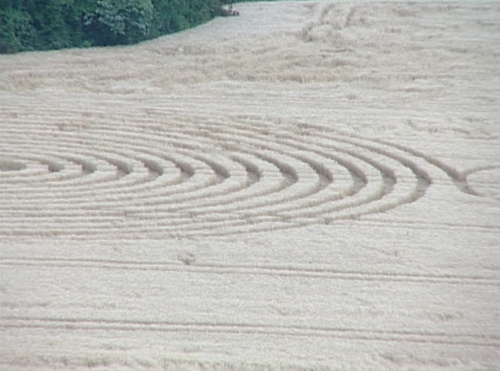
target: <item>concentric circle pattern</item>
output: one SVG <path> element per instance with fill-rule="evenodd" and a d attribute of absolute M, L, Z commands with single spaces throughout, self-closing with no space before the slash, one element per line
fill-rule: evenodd
<path fill-rule="evenodd" d="M 329 224 L 337 220 L 384 212 L 422 198 L 432 181 L 426 168 L 437 165 L 416 153 L 398 146 L 341 134 L 329 127 L 310 123 L 280 123 L 251 116 L 195 115 L 186 113 L 176 120 L 176 111 L 130 110 L 124 115 L 103 118 L 98 112 L 85 113 L 61 109 L 53 117 L 54 123 L 42 125 L 19 114 L 4 121 L 2 128 L 1 181 L 4 198 L 2 205 L 2 235 L 39 235 L 136 236 L 146 232 L 149 237 L 189 237 L 267 231 L 313 224 Z M 38 113 L 47 122 L 54 113 L 41 107 Z M 126 129 L 117 130 L 125 121 L 129 122 Z M 443 169 L 452 177 L 452 170 Z"/>
<path fill-rule="evenodd" d="M 284 1 L 238 3 L 239 17 L 220 17 L 192 29 L 129 46 L 21 53 L 0 56 L 0 370 L 19 371 L 68 369 L 81 370 L 289 371 L 378 370 L 450 371 L 497 370 L 500 347 L 500 130 L 498 108 L 500 104 L 500 3 L 471 1 L 355 1 Z"/>

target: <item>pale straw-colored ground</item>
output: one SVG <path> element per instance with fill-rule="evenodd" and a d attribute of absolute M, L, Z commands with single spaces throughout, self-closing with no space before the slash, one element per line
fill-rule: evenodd
<path fill-rule="evenodd" d="M 218 19 L 197 28 L 132 47 L 61 51 L 0 56 L 1 304 L 0 370 L 442 370 L 500 370 L 500 4 L 480 1 L 446 3 L 433 1 L 406 3 L 291 2 L 238 4 L 241 17 Z"/>

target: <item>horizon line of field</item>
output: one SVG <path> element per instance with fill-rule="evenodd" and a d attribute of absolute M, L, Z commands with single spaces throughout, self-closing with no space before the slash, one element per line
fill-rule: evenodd
<path fill-rule="evenodd" d="M 500 277 L 474 275 L 434 274 L 385 272 L 378 272 L 343 270 L 315 266 L 305 267 L 286 265 L 243 265 L 227 264 L 171 262 L 141 262 L 98 259 L 11 258 L 2 257 L 0 261 L 0 266 L 34 266 L 52 268 L 91 268 L 120 270 L 188 272 L 199 274 L 224 274 L 255 275 L 297 277 L 331 279 L 361 281 L 372 281 L 375 277 L 378 281 L 441 284 L 463 284 L 485 286 L 500 286 Z"/>
<path fill-rule="evenodd" d="M 252 335 L 256 334 L 282 336 L 343 338 L 348 339 L 371 341 L 400 341 L 416 343 L 426 343 L 452 345 L 461 345 L 500 348 L 500 336 L 489 334 L 453 334 L 442 332 L 428 332 L 377 330 L 370 330 L 351 328 L 303 326 L 298 325 L 284 326 L 267 324 L 200 322 L 194 322 L 118 320 L 114 319 L 54 318 L 14 316 L 2 316 L 0 324 L 0 328 L 31 329 L 39 328 L 48 330 L 53 329 L 72 331 L 87 330 L 110 331 L 176 332 L 229 333 Z"/>

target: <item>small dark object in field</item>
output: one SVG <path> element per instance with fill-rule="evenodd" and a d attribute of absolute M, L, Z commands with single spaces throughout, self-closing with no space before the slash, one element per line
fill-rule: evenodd
<path fill-rule="evenodd" d="M 239 16 L 240 14 L 240 13 L 232 8 L 232 4 L 227 7 L 229 8 L 221 8 L 221 16 L 225 17 L 234 16 Z"/>

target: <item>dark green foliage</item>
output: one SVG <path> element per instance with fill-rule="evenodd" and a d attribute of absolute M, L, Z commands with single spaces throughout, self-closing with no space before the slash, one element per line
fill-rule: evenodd
<path fill-rule="evenodd" d="M 98 0 L 97 5 L 93 13 L 86 14 L 84 18 L 84 24 L 98 45 L 130 44 L 136 42 L 147 39 L 152 34 L 154 8 L 151 0 Z"/>
<path fill-rule="evenodd" d="M 57 49 L 72 47 L 100 46 L 135 43 L 144 40 L 179 31 L 205 22 L 219 15 L 222 4 L 229 0 L 0 0 L 0 53 L 14 53 L 22 51 Z"/>
<path fill-rule="evenodd" d="M 35 42 L 36 31 L 33 25 L 33 21 L 28 12 L 12 8 L 2 9 L 0 11 L 0 53 L 13 53 L 25 50 L 32 50 Z"/>
<path fill-rule="evenodd" d="M 96 4 L 96 0 L 0 0 L 0 53 L 12 53 L 29 50 L 44 50 L 65 48 L 75 46 L 88 46 L 92 43 L 87 34 L 83 23 L 84 15 L 94 11 Z"/>
<path fill-rule="evenodd" d="M 232 0 L 0 0 L 0 53 L 4 54 L 24 51 L 57 49 L 73 47 L 103 46 L 134 43 L 179 31 L 201 24 L 221 14 L 221 5 L 232 3 Z"/>

